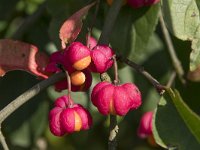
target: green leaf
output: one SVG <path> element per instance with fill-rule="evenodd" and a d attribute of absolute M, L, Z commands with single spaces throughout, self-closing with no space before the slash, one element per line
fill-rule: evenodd
<path fill-rule="evenodd" d="M 194 0 L 182 0 L 184 1 L 176 0 L 164 0 L 163 3 L 163 10 L 164 18 L 167 24 L 167 26 L 171 32 L 173 34 L 178 38 L 182 40 L 188 40 L 192 42 L 192 50 L 190 56 L 190 70 L 193 71 L 200 65 L 200 21 L 199 14 L 200 14 L 198 6 L 199 6 L 199 2 L 198 2 Z"/>
<path fill-rule="evenodd" d="M 155 5 L 151 7 L 147 7 L 139 9 L 133 9 L 129 7 L 124 7 L 120 13 L 118 17 L 115 25 L 110 39 L 112 47 L 125 56 L 127 56 L 131 59 L 132 59 L 143 53 L 146 48 L 149 41 L 157 24 L 158 18 L 159 9 L 159 5 Z"/>
<path fill-rule="evenodd" d="M 178 91 L 176 90 L 173 92 L 170 88 L 169 91 L 168 91 L 170 95 L 172 100 L 173 100 L 174 104 L 180 115 L 184 121 L 187 126 L 196 138 L 200 144 L 200 117 L 190 109 L 187 105 L 182 99 Z"/>
<path fill-rule="evenodd" d="M 154 137 L 157 143 L 164 148 L 175 147 L 182 150 L 194 149 L 195 150 L 200 148 L 199 140 L 200 138 L 200 132 L 199 128 L 200 124 L 200 120 L 198 116 L 184 103 L 179 94 L 176 90 L 174 93 L 171 89 L 168 89 L 164 94 L 164 95 L 161 99 L 159 104 L 155 112 L 153 120 L 153 131 Z"/>

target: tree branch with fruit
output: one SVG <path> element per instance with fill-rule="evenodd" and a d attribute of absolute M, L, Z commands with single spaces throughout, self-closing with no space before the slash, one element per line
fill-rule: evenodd
<path fill-rule="evenodd" d="M 91 102 L 102 116 L 109 116 L 109 125 L 108 150 L 114 150 L 118 148 L 117 136 L 120 129 L 117 119 L 117 116 L 123 117 L 128 115 L 130 111 L 138 109 L 142 104 L 142 94 L 137 85 L 131 82 L 121 84 L 118 63 L 122 63 L 132 68 L 150 82 L 161 98 L 158 103 L 155 109 L 147 112 L 142 116 L 137 132 L 137 136 L 142 139 L 146 138 L 150 145 L 157 147 L 159 146 L 164 148 L 179 147 L 176 145 L 172 145 L 176 142 L 168 143 L 168 141 L 159 129 L 160 126 L 164 126 L 160 121 L 164 111 L 161 107 L 171 109 L 176 110 L 177 114 L 181 119 L 197 141 L 200 139 L 198 134 L 200 131 L 196 132 L 195 125 L 200 124 L 199 116 L 194 113 L 184 102 L 177 91 L 170 88 L 175 81 L 176 73 L 183 84 L 186 80 L 183 78 L 184 72 L 176 53 L 171 37 L 165 24 L 161 12 L 160 21 L 161 27 L 174 67 L 173 72 L 166 85 L 162 84 L 140 65 L 128 58 L 125 53 L 119 53 L 117 47 L 112 47 L 112 39 L 111 35 L 119 17 L 121 8 L 127 3 L 131 9 L 135 10 L 144 9 L 142 13 L 148 13 L 149 8 L 158 6 L 158 13 L 161 5 L 159 0 L 149 0 L 145 1 L 133 0 L 117 0 L 113 1 L 107 1 L 110 7 L 105 19 L 101 34 L 98 41 L 92 35 L 99 11 L 101 1 L 94 2 L 82 8 L 65 20 L 59 30 L 60 45 L 60 49 L 48 56 L 44 53 L 38 50 L 37 46 L 22 42 L 9 39 L 4 39 L 0 40 L 0 75 L 3 77 L 7 72 L 15 70 L 23 70 L 30 73 L 43 80 L 28 90 L 23 93 L 11 102 L 0 111 L 0 127 L 1 127 L 5 120 L 20 107 L 49 86 L 54 85 L 54 91 L 61 92 L 68 89 L 68 93 L 56 98 L 48 116 L 49 128 L 52 134 L 58 137 L 62 137 L 65 135 L 69 135 L 82 130 L 88 130 L 92 128 L 93 124 L 93 117 L 89 109 L 78 103 L 77 104 L 71 94 L 78 92 L 88 92 L 93 82 L 93 74 L 99 74 L 101 82 L 97 83 L 91 90 L 90 98 Z M 91 26 L 88 32 L 85 36 L 86 44 L 79 40 L 78 37 L 83 29 L 83 19 L 89 11 L 96 4 L 96 9 Z M 9 149 L 4 136 L 3 137 L 2 128 L 0 128 L 0 139 L 2 146 L 5 150 Z M 115 78 L 110 81 L 113 72 Z"/>

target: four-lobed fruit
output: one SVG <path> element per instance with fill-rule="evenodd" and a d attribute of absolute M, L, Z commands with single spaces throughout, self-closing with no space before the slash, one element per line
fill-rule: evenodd
<path fill-rule="evenodd" d="M 128 83 L 120 85 L 113 85 L 112 83 L 106 82 L 101 82 L 97 84 L 93 89 L 91 96 L 92 103 L 96 106 L 101 114 L 106 115 L 110 114 L 114 115 L 118 115 L 123 116 L 127 114 L 129 110 L 133 110 L 138 108 L 141 104 L 142 103 L 141 98 L 141 94 L 138 88 L 134 84 L 130 83 Z"/>
<path fill-rule="evenodd" d="M 114 54 L 114 52 L 109 46 L 105 45 L 98 45 L 92 49 L 91 54 L 92 61 L 89 67 L 92 72 L 101 73 L 103 73 L 107 71 L 113 64 L 113 60 L 112 58 Z"/>
<path fill-rule="evenodd" d="M 150 112 L 147 112 L 144 114 L 143 115 L 141 118 L 139 126 L 137 133 L 140 138 L 145 138 L 150 135 L 152 134 L 152 122 L 153 112 L 149 111 Z"/>
<path fill-rule="evenodd" d="M 56 136 L 62 136 L 65 134 L 69 134 L 75 132 L 75 131 L 86 130 L 90 128 L 92 124 L 92 118 L 90 114 L 84 107 L 79 104 L 74 104 L 72 100 L 67 96 L 63 96 L 56 99 L 54 106 L 54 108 L 50 111 L 49 116 L 49 123 L 50 131 Z"/>
<path fill-rule="evenodd" d="M 86 46 L 79 42 L 73 42 L 64 52 L 64 59 L 69 62 L 74 69 L 78 70 L 82 70 L 88 67 L 91 62 L 90 51 L 90 49 Z"/>
<path fill-rule="evenodd" d="M 147 138 L 148 142 L 151 146 L 157 147 L 159 145 L 157 145 L 153 136 L 152 130 L 152 126 L 153 112 L 151 111 L 144 113 L 142 117 L 141 118 L 139 126 L 137 132 L 138 136 L 143 139 L 146 138 Z"/>

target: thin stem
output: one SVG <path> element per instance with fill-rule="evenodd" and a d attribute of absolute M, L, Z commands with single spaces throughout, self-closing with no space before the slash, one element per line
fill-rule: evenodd
<path fill-rule="evenodd" d="M 9 150 L 9 149 L 4 136 L 3 135 L 2 131 L 1 130 L 1 126 L 0 128 L 0 141 L 4 150 Z"/>
<path fill-rule="evenodd" d="M 116 20 L 120 10 L 123 0 L 116 0 L 114 1 L 113 2 L 113 3 L 106 17 L 105 22 L 100 38 L 98 42 L 100 42 L 97 44 L 109 44 L 109 38 L 111 33 Z"/>
<path fill-rule="evenodd" d="M 65 77 L 65 74 L 61 72 L 62 73 L 58 73 L 52 76 L 47 79 L 42 81 L 31 88 L 22 94 L 10 103 L 0 111 L 0 126 L 2 122 L 10 115 L 22 105 L 26 102 L 30 100 L 31 98 L 35 96 L 39 93 L 44 89 L 53 84 L 59 81 Z"/>
<path fill-rule="evenodd" d="M 176 73 L 177 72 L 173 71 L 170 77 L 166 86 L 168 88 L 170 88 L 172 85 L 176 77 Z"/>
<path fill-rule="evenodd" d="M 65 73 L 67 78 L 68 90 L 69 106 L 72 107 L 74 103 L 71 98 L 71 79 L 69 74 L 65 69 Z"/>
<path fill-rule="evenodd" d="M 171 57 L 174 68 L 179 78 L 184 85 L 186 82 L 184 78 L 183 79 L 184 71 L 180 62 L 176 54 L 171 38 L 166 26 L 164 21 L 162 13 L 160 13 L 160 22 L 162 30 L 164 37 L 165 40 L 167 45 L 170 56 Z"/>
<path fill-rule="evenodd" d="M 119 129 L 117 123 L 117 119 L 115 115 L 110 115 L 110 130 L 109 128 L 110 131 L 108 145 L 108 149 L 111 150 L 116 150 L 117 145 L 117 141 L 116 140 L 117 134 Z"/>
<path fill-rule="evenodd" d="M 65 73 L 67 78 L 68 90 L 68 95 L 70 98 L 71 90 L 71 79 L 69 74 L 65 69 Z"/>
<path fill-rule="evenodd" d="M 114 83 L 116 86 L 119 82 L 118 71 L 118 67 L 116 57 L 116 55 L 113 56 L 114 64 L 114 72 L 115 76 Z"/>
<path fill-rule="evenodd" d="M 159 94 L 162 94 L 165 88 L 163 85 L 162 85 L 146 71 L 145 71 L 143 67 L 135 63 L 127 58 L 123 57 L 119 55 L 117 57 L 120 61 L 125 63 L 130 66 L 130 67 L 134 69 L 139 73 L 143 75 L 151 84 L 155 87 Z"/>

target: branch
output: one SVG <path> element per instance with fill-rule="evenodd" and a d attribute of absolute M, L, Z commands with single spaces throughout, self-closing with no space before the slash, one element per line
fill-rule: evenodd
<path fill-rule="evenodd" d="M 121 7 L 123 0 L 115 0 L 110 8 L 105 20 L 103 29 L 99 39 L 98 44 L 109 44 L 109 38 L 112 30 L 115 23 Z M 115 150 L 117 146 L 116 138 L 117 136 L 118 131 L 118 127 L 117 123 L 116 116 L 110 115 L 110 131 L 108 145 L 108 149 L 111 150 Z M 105 74 L 101 74 L 100 77 L 102 79 L 110 79 L 110 78 L 107 73 L 103 73 Z"/>
<path fill-rule="evenodd" d="M 31 88 L 22 94 L 14 100 L 11 102 L 5 107 L 0 111 L 0 125 L 1 125 L 3 121 L 17 109 L 26 102 L 30 100 L 31 98 L 35 96 L 39 93 L 44 89 L 53 84 L 59 81 L 65 77 L 65 74 L 63 73 L 58 73 L 54 75 L 43 81 L 42 81 Z"/>
<path fill-rule="evenodd" d="M 116 150 L 117 144 L 116 139 L 119 128 L 118 128 L 116 116 L 112 115 L 110 115 L 110 130 L 109 128 L 110 132 L 109 134 L 108 149 L 111 150 Z"/>
<path fill-rule="evenodd" d="M 162 85 L 146 71 L 145 71 L 143 67 L 135 63 L 127 58 L 123 57 L 119 55 L 117 57 L 120 61 L 125 63 L 142 75 L 152 84 L 159 93 L 160 94 L 162 94 L 164 89 L 165 89 L 165 86 Z"/>
<path fill-rule="evenodd" d="M 171 57 L 174 68 L 179 78 L 184 85 L 186 82 L 184 78 L 183 79 L 184 71 L 180 62 L 176 54 L 171 38 L 166 26 L 164 21 L 162 13 L 160 15 L 160 22 L 162 30 L 164 37 L 165 40 L 167 45 L 170 56 Z"/>
<path fill-rule="evenodd" d="M 1 130 L 1 126 L 0 129 L 0 141 L 4 150 L 9 150 L 8 146 L 5 140 L 5 136 L 4 138 L 3 134 Z"/>

